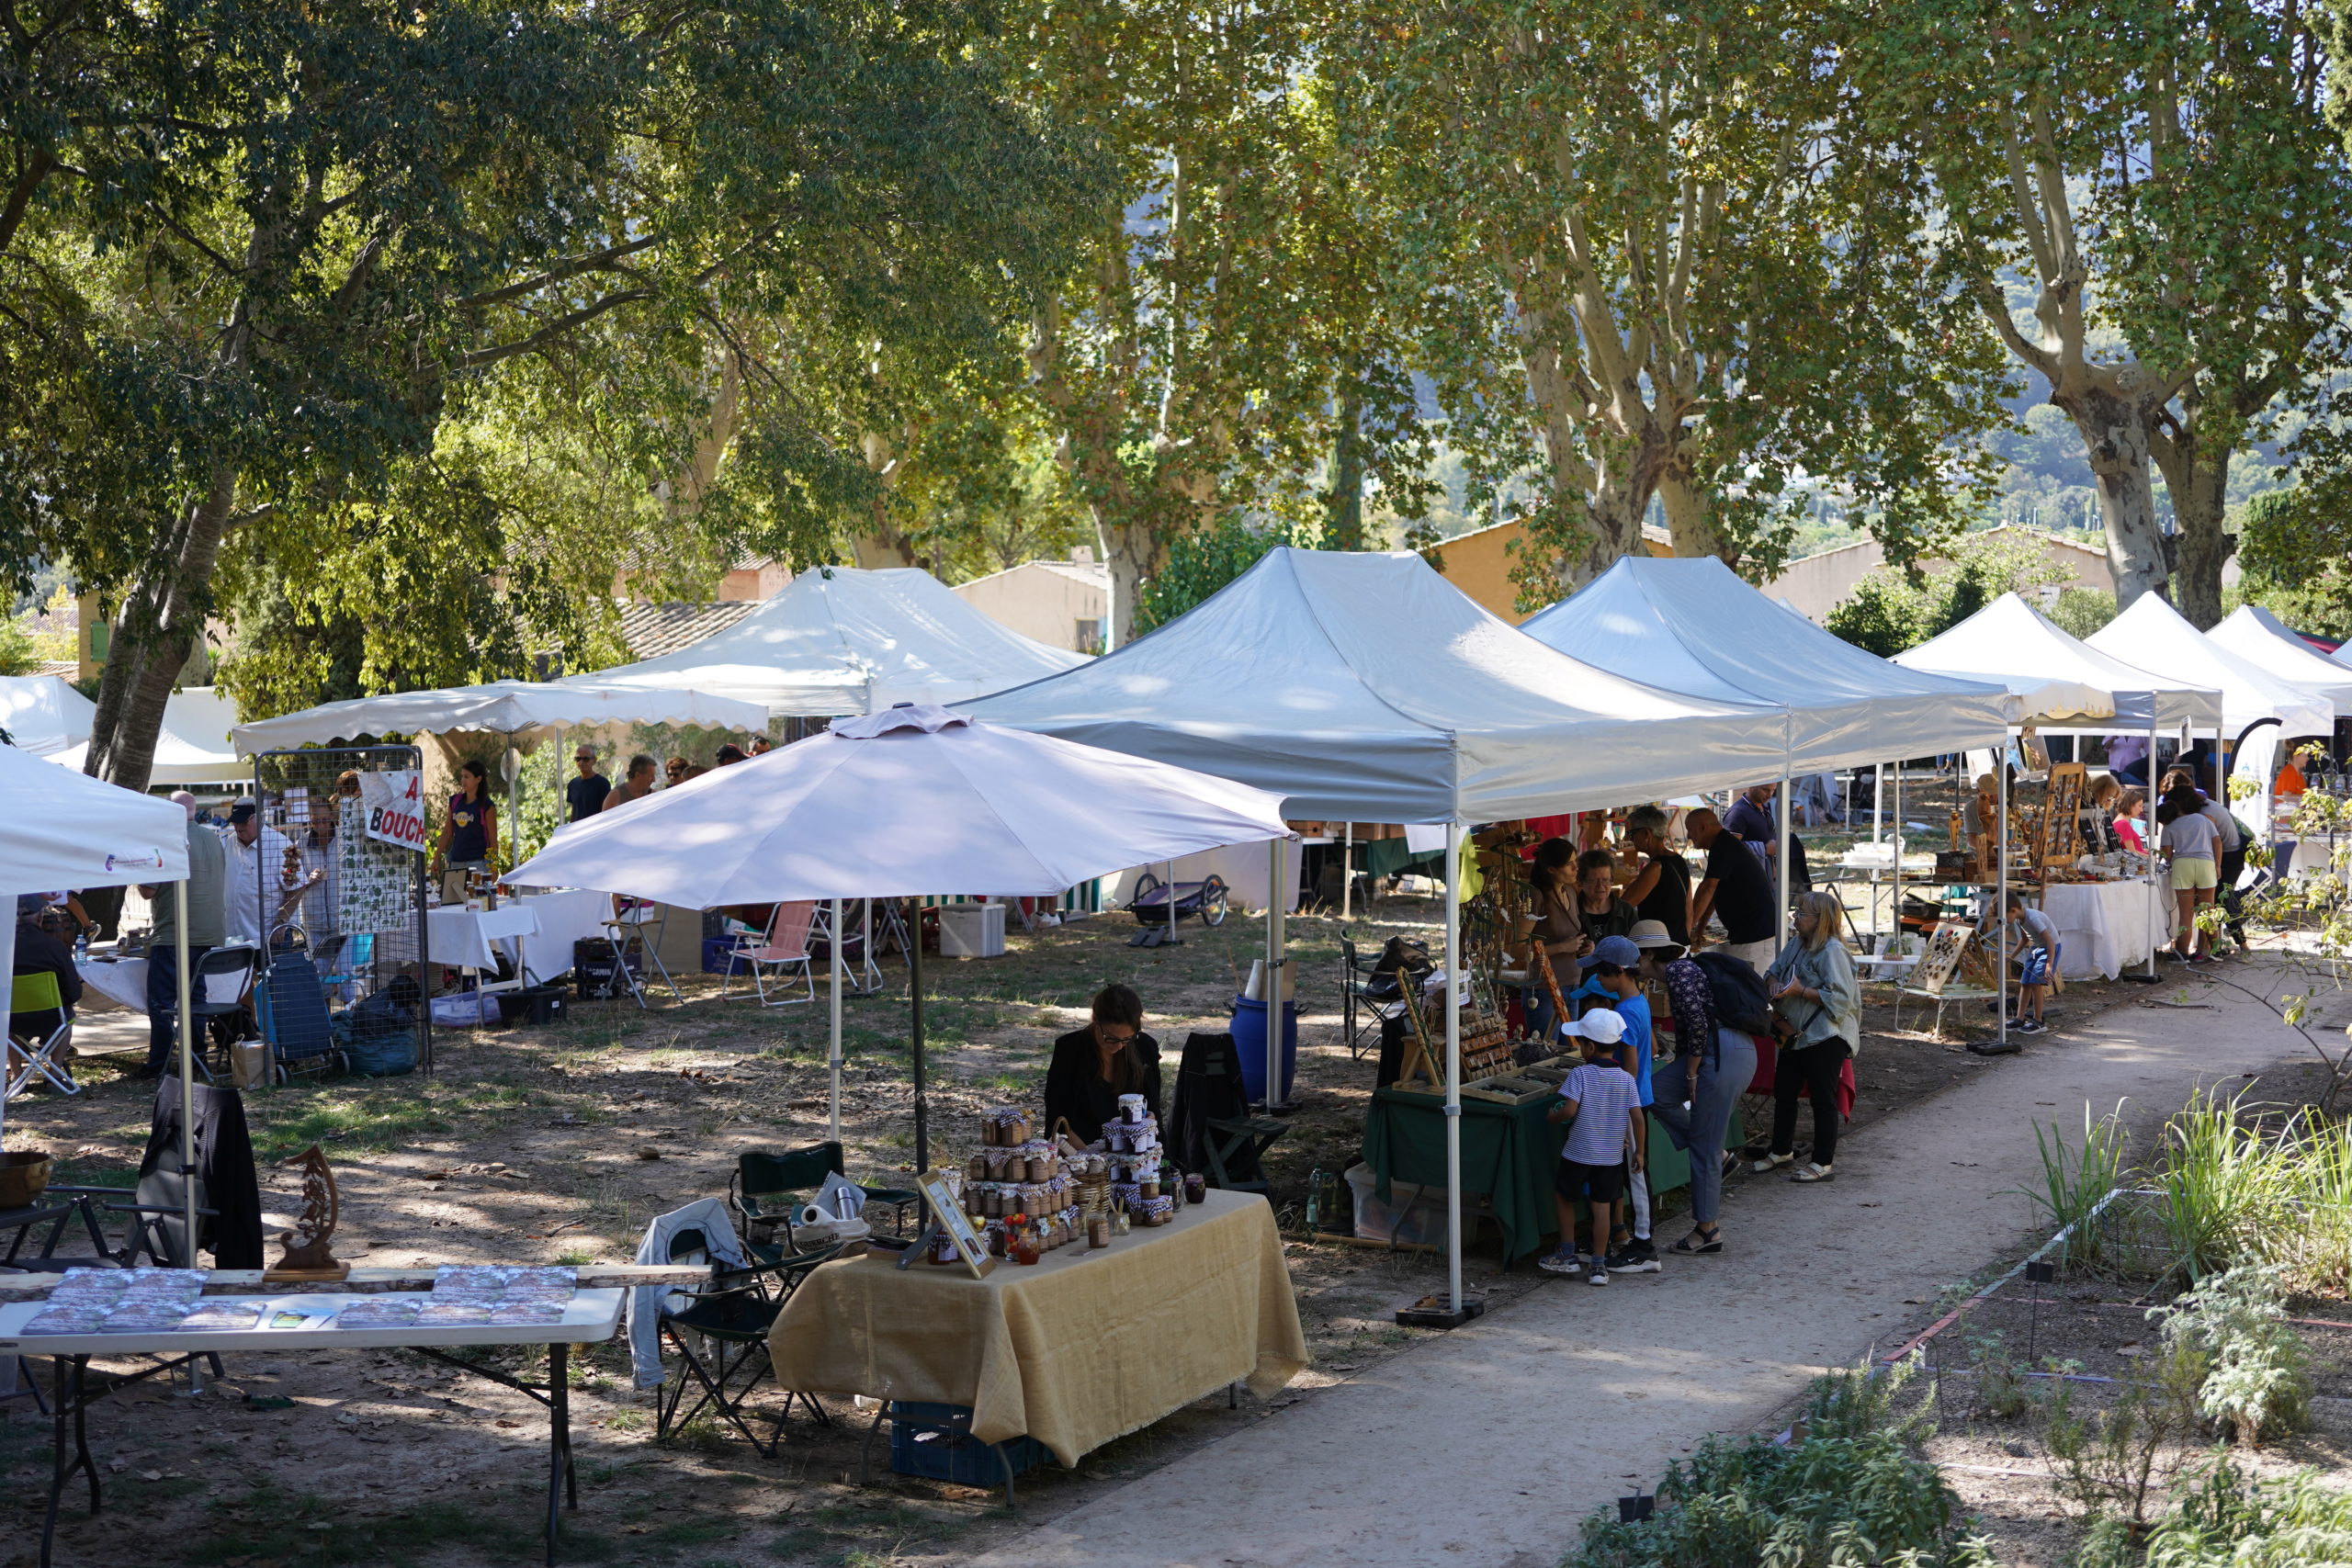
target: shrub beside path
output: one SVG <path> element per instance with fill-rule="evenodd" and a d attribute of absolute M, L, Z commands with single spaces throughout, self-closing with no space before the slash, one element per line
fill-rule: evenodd
<path fill-rule="evenodd" d="M 2099 1115 L 2128 1100 L 2127 1119 L 2175 1111 L 2200 1083 L 2239 1088 L 2248 1076 L 2311 1062 L 2310 1049 L 2270 1013 L 2228 987 L 2188 981 L 2026 1045 L 2023 1056 L 1860 1129 L 1841 1144 L 1837 1181 L 1815 1188 L 1751 1178 L 1726 1202 L 1724 1255 L 1670 1259 L 1664 1274 L 1618 1277 L 1603 1291 L 1577 1280 L 1554 1281 L 1466 1328 L 1404 1353 L 1002 1544 L 977 1562 L 991 1568 L 1282 1568 L 1296 1565 L 1417 1568 L 1448 1561 L 1507 1568 L 1554 1568 L 1589 1512 L 1656 1479 L 1704 1433 L 1754 1430 L 1820 1371 L 1895 1345 L 1932 1318 L 1939 1291 L 1996 1259 L 2017 1256 L 2032 1225 L 2023 1189 L 2039 1179 L 2036 1122 L 2079 1130 L 2086 1102 Z M 2185 983 L 2199 1007 L 2169 1006 Z M 2245 984 L 2260 960 L 2229 975 Z"/>

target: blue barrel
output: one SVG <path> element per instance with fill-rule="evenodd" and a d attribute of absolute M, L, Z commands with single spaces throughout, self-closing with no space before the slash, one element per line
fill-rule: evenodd
<path fill-rule="evenodd" d="M 1245 1091 L 1250 1101 L 1264 1100 L 1267 1061 L 1266 1012 L 1264 1001 L 1237 997 L 1229 1027 L 1239 1055 Z M 1289 1100 L 1295 1079 L 1297 1037 L 1295 999 L 1283 1002 L 1283 1035 L 1281 1046 L 1281 1087 L 1277 1103 Z"/>

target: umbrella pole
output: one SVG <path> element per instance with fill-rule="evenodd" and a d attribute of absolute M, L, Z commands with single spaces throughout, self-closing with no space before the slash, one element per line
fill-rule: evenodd
<path fill-rule="evenodd" d="M 927 1115 L 924 1046 L 923 990 L 921 958 L 922 945 L 921 919 L 922 909 L 919 902 L 914 908 L 909 941 L 910 981 L 911 1003 L 911 1041 L 916 1166 L 918 1177 L 928 1171 Z"/>
<path fill-rule="evenodd" d="M 830 963 L 829 1124 L 831 1140 L 838 1145 L 842 1140 L 841 1106 L 842 1063 L 842 1003 L 843 922 L 843 901 L 837 898 L 831 901 Z"/>
<path fill-rule="evenodd" d="M 1351 859 L 1352 839 L 1352 820 L 1343 824 L 1342 873 L 1342 922 L 1351 919 L 1352 882 Z"/>
<path fill-rule="evenodd" d="M 1269 883 L 1266 924 L 1266 953 L 1261 998 L 1266 1017 L 1266 1046 L 1265 1108 L 1272 1115 L 1283 1101 L 1280 1070 L 1283 1021 L 1281 978 L 1284 942 L 1283 925 L 1285 893 L 1283 884 L 1284 840 L 1269 840 Z"/>
<path fill-rule="evenodd" d="M 1449 823 L 1445 927 L 1447 977 L 1442 995 L 1446 1014 L 1446 1069 L 1444 1115 L 1448 1201 L 1447 1231 L 1449 1312 L 1459 1321 L 1464 1311 L 1462 1207 L 1460 1005 L 1464 966 L 1459 948 L 1461 924 L 1462 825 L 1457 821 Z"/>

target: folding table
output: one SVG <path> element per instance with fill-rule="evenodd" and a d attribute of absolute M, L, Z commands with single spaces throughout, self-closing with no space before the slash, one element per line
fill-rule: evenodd
<path fill-rule="evenodd" d="M 571 1450 L 566 1370 L 570 1346 L 606 1341 L 617 1331 L 626 1291 L 615 1288 L 578 1289 L 559 1324 L 508 1327 L 486 1326 L 338 1328 L 334 1317 L 316 1317 L 356 1303 L 402 1300 L 401 1293 L 351 1294 L 308 1292 L 232 1298 L 261 1308 L 260 1327 L 249 1330 L 139 1334 L 25 1335 L 22 1328 L 46 1303 L 37 1301 L 0 1303 L 0 1355 L 51 1357 L 54 1365 L 54 1456 L 39 1562 L 49 1568 L 62 1492 L 77 1471 L 86 1478 L 93 1515 L 100 1508 L 100 1479 L 84 1433 L 85 1411 L 108 1394 L 174 1370 L 199 1354 L 244 1351 L 282 1352 L 404 1348 L 530 1395 L 549 1410 L 549 1461 L 546 1529 L 548 1562 L 554 1563 L 561 1507 L 576 1507 L 576 1482 Z M 447 1352 L 473 1346 L 540 1344 L 548 1349 L 548 1381 L 535 1384 L 486 1363 L 466 1359 Z M 143 1355 L 162 1358 L 155 1365 L 129 1373 L 91 1372 L 91 1359 Z M 272 1319 L 292 1311 L 312 1315 L 303 1327 L 271 1328 Z"/>

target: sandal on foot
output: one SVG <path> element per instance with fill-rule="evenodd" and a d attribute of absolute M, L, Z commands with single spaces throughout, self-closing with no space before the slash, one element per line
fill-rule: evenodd
<path fill-rule="evenodd" d="M 1834 1180 L 1835 1175 L 1832 1167 L 1814 1162 L 1792 1173 L 1790 1179 L 1792 1182 L 1803 1183 L 1824 1182 Z"/>
<path fill-rule="evenodd" d="M 1717 1227 L 1705 1226 L 1695 1229 L 1691 1234 L 1670 1246 L 1668 1251 L 1687 1255 L 1721 1253 L 1724 1247 Z"/>
<path fill-rule="evenodd" d="M 1793 1162 L 1794 1156 L 1792 1153 L 1775 1154 L 1770 1153 L 1755 1161 L 1750 1168 L 1752 1172 L 1759 1174 L 1766 1173 Z"/>

